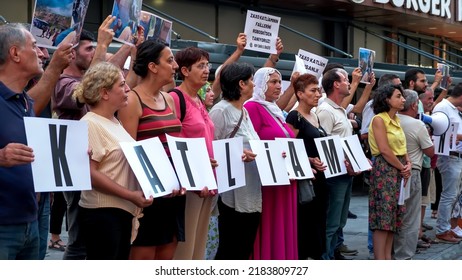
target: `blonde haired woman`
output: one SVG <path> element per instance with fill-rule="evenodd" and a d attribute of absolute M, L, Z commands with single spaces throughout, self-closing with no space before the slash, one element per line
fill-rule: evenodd
<path fill-rule="evenodd" d="M 88 122 L 88 130 L 90 154 L 90 167 L 92 190 L 82 192 L 79 204 L 81 229 L 87 251 L 87 259 L 100 259 L 104 260 L 117 259 L 128 259 L 132 234 L 132 225 L 142 208 L 151 205 L 154 199 L 145 199 L 136 179 L 121 149 L 119 142 L 135 141 L 125 130 L 115 116 L 116 111 L 127 105 L 127 93 L 129 89 L 120 69 L 110 63 L 102 62 L 89 69 L 84 76 L 80 85 L 75 89 L 74 96 L 82 103 L 88 104 L 90 111 L 81 120 Z M 104 241 L 96 237 L 104 236 Z"/>

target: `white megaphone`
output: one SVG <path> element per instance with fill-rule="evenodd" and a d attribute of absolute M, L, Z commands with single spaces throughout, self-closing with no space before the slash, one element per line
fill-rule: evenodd
<path fill-rule="evenodd" d="M 426 124 L 428 124 L 432 127 L 433 131 L 433 135 L 438 136 L 443 135 L 449 128 L 450 124 L 450 120 L 448 116 L 445 113 L 441 112 L 435 112 L 430 116 L 423 114 L 419 114 L 418 118 Z"/>

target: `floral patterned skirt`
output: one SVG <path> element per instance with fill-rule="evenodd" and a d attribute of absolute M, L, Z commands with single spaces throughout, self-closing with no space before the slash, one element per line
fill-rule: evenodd
<path fill-rule="evenodd" d="M 369 228 L 372 230 L 380 230 L 396 232 L 398 231 L 402 223 L 402 219 L 405 212 L 405 205 L 398 205 L 401 181 L 403 178 L 398 170 L 391 165 L 384 159 L 382 155 L 378 155 L 375 159 L 370 177 L 369 200 Z M 398 156 L 398 159 L 405 165 L 405 156 Z"/>

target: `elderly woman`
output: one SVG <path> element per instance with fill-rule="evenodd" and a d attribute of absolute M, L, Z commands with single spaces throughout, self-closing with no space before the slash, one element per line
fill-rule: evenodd
<path fill-rule="evenodd" d="M 297 246 L 297 190 L 296 181 L 291 181 L 290 185 L 278 186 L 266 186 L 262 187 L 262 213 L 261 222 L 255 243 L 253 257 L 255 259 L 261 259 L 268 260 L 272 259 L 283 260 L 283 259 L 292 260 L 298 259 Z M 293 138 L 294 134 L 286 123 L 281 110 L 276 103 L 281 94 L 281 81 L 282 77 L 280 72 L 273 68 L 263 67 L 256 72 L 254 78 L 255 87 L 252 98 L 244 105 L 248 112 L 253 125 L 260 139 L 265 140 L 273 140 L 276 138 Z"/>
<path fill-rule="evenodd" d="M 233 63 L 223 67 L 220 77 L 223 99 L 212 108 L 210 115 L 215 125 L 215 139 L 222 139 L 236 137 L 243 137 L 244 145 L 244 153 L 242 157 L 245 163 L 246 186 L 220 194 L 218 202 L 219 214 L 218 218 L 219 234 L 219 244 L 216 259 L 243 260 L 248 260 L 252 252 L 257 230 L 260 222 L 261 208 L 261 185 L 255 161 L 255 155 L 250 150 L 249 140 L 259 140 L 258 136 L 254 129 L 247 112 L 243 105 L 252 95 L 254 87 L 252 79 L 254 70 L 252 65 L 247 64 Z"/>
<path fill-rule="evenodd" d="M 82 192 L 79 204 L 79 211 L 81 224 L 87 252 L 87 259 L 94 260 L 128 259 L 132 235 L 132 225 L 143 207 L 149 206 L 154 200 L 145 198 L 118 142 L 130 142 L 135 140 L 126 131 L 114 115 L 120 109 L 127 106 L 127 93 L 129 89 L 119 68 L 110 63 L 104 62 L 91 67 L 85 74 L 80 85 L 74 90 L 74 95 L 80 102 L 89 105 L 90 111 L 81 119 L 88 123 L 89 146 L 91 151 L 90 167 L 92 190 Z M 104 236 L 104 242 L 94 236 Z"/>
<path fill-rule="evenodd" d="M 142 43 L 137 50 L 137 56 L 132 69 L 142 79 L 128 94 L 129 105 L 119 110 L 119 117 L 124 127 L 132 137 L 139 141 L 157 136 L 163 144 L 168 155 L 166 134 L 178 137 L 181 130 L 181 123 L 175 114 L 173 98 L 168 94 L 161 91 L 162 87 L 171 82 L 178 66 L 169 47 L 150 40 Z M 185 240 L 184 232 L 185 202 L 185 196 L 175 196 L 179 192 L 175 190 L 173 196 L 156 198 L 152 205 L 143 210 L 143 216 L 140 220 L 139 234 L 131 246 L 130 259 L 172 259 L 178 243 Z"/>
<path fill-rule="evenodd" d="M 173 98 L 175 106 L 175 113 L 182 123 L 182 130 L 179 137 L 192 138 L 204 138 L 206 143 L 207 148 L 212 167 L 216 167 L 216 162 L 213 158 L 213 153 L 212 142 L 214 138 L 214 125 L 208 114 L 206 108 L 198 94 L 199 89 L 207 82 L 210 71 L 209 54 L 204 50 L 194 47 L 189 47 L 176 53 L 175 58 L 178 65 L 178 73 L 183 82 L 170 93 Z M 215 190 L 209 191 L 206 185 L 201 191 L 186 193 L 186 205 L 185 230 L 186 240 L 178 245 L 174 258 L 184 260 L 203 260 L 204 258 L 212 206 L 212 197 L 216 194 Z"/>
<path fill-rule="evenodd" d="M 286 120 L 288 124 L 298 139 L 303 139 L 305 148 L 307 152 L 311 166 L 316 170 L 315 178 L 312 182 L 314 187 L 315 195 L 313 201 L 303 204 L 298 203 L 298 252 L 300 260 L 309 258 L 314 259 L 322 259 L 322 254 L 326 248 L 326 240 L 327 198 L 327 188 L 323 171 L 327 168 L 319 158 L 314 139 L 328 135 L 320 125 L 317 115 L 311 111 L 313 108 L 318 106 L 318 102 L 322 95 L 319 86 L 318 80 L 314 75 L 308 74 L 304 74 L 293 80 L 293 85 L 297 101 L 299 102 L 297 108 L 289 113 Z"/>
<path fill-rule="evenodd" d="M 391 259 L 393 241 L 394 233 L 399 230 L 405 209 L 403 206 L 398 205 L 398 201 L 400 192 L 400 185 L 404 183 L 409 179 L 411 172 L 411 164 L 407 152 L 405 135 L 400 125 L 399 117 L 395 114 L 403 109 L 405 100 L 403 96 L 403 90 L 401 86 L 387 85 L 382 87 L 378 88 L 373 102 L 373 110 L 376 115 L 372 118 L 369 130 L 369 143 L 372 155 L 375 159 L 371 173 L 369 196 L 369 226 L 373 233 L 373 238 L 374 258 L 380 260 Z"/>

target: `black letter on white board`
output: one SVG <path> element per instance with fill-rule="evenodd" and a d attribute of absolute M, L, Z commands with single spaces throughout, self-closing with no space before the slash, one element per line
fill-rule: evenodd
<path fill-rule="evenodd" d="M 188 150 L 187 143 L 185 142 L 176 142 L 177 149 L 181 152 L 182 159 L 184 164 L 188 179 L 189 183 L 190 183 L 191 187 L 196 187 L 191 171 L 191 169 L 189 163 L 187 159 L 186 152 Z"/>
<path fill-rule="evenodd" d="M 66 182 L 66 186 L 71 186 L 73 185 L 68 164 L 65 153 L 66 141 L 67 125 L 60 125 L 59 134 L 59 140 L 57 133 L 57 126 L 54 124 L 49 124 L 49 132 L 51 147 L 53 166 L 55 181 L 56 186 L 59 187 L 63 186 L 61 173 L 61 169 L 63 175 Z"/>
<path fill-rule="evenodd" d="M 227 163 L 227 169 L 228 179 L 228 183 L 229 187 L 231 187 L 235 186 L 236 182 L 235 178 L 232 178 L 231 175 L 231 165 L 230 156 L 229 143 L 225 143 L 225 147 Z"/>
<path fill-rule="evenodd" d="M 330 173 L 333 174 L 339 173 L 341 171 L 339 159 L 337 154 L 336 151 L 333 139 L 328 139 L 329 145 L 329 149 L 327 146 L 326 141 L 321 141 L 321 144 L 326 158 Z"/>
<path fill-rule="evenodd" d="M 134 149 L 139 161 L 142 166 L 146 176 L 148 179 L 150 183 L 153 190 L 156 194 L 160 192 L 165 192 L 165 188 L 163 186 L 152 165 L 144 149 L 141 145 L 137 145 L 139 146 L 134 146 Z"/>
<path fill-rule="evenodd" d="M 289 152 L 291 156 L 291 162 L 294 172 L 296 175 L 296 177 L 304 177 L 305 175 L 302 168 L 301 169 L 301 165 L 297 156 L 295 147 L 294 142 L 288 140 Z M 296 174 L 299 173 L 299 175 Z"/>
<path fill-rule="evenodd" d="M 357 166 L 357 169 L 360 169 L 360 165 L 359 164 L 354 156 L 354 155 L 349 144 L 347 140 L 344 140 L 344 142 L 351 155 L 353 158 L 353 159 Z M 350 161 L 351 163 L 351 158 Z"/>
<path fill-rule="evenodd" d="M 266 154 L 268 159 L 269 164 L 273 179 L 273 182 L 277 182 L 276 177 L 272 163 L 272 161 L 270 155 L 269 146 L 267 142 L 265 142 L 264 145 L 266 150 Z"/>

